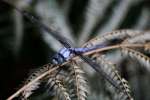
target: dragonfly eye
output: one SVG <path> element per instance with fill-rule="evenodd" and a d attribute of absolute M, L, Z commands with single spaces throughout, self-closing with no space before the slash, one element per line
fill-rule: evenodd
<path fill-rule="evenodd" d="M 52 63 L 55 64 L 61 64 L 65 61 L 64 57 L 60 54 L 59 53 L 55 55 L 54 56 L 52 59 Z"/>
<path fill-rule="evenodd" d="M 53 64 L 58 64 L 58 60 L 55 58 L 53 58 L 52 61 Z"/>

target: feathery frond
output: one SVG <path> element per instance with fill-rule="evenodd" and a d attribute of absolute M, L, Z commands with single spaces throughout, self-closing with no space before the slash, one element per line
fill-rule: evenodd
<path fill-rule="evenodd" d="M 49 88 L 51 89 L 52 88 L 54 92 L 55 94 L 56 92 L 56 97 L 57 95 L 59 99 L 64 100 L 71 100 L 69 93 L 67 91 L 66 86 L 65 88 L 64 83 L 62 79 L 58 79 L 57 77 L 50 77 L 47 84 L 48 84 Z M 56 76 L 57 76 L 57 75 L 56 74 Z"/>
<path fill-rule="evenodd" d="M 70 73 L 68 78 L 67 79 L 67 80 L 69 84 L 69 89 L 70 89 L 69 91 L 72 98 L 76 98 L 78 100 L 86 100 L 87 96 L 87 95 L 89 92 L 89 91 L 86 79 L 84 75 L 85 74 L 83 70 L 80 68 L 76 62 L 72 62 L 72 64 L 69 69 Z"/>
<path fill-rule="evenodd" d="M 30 78 L 26 79 L 25 84 L 29 83 L 30 82 L 39 76 L 43 73 L 50 69 L 52 66 L 51 64 L 46 64 L 46 65 L 41 67 L 41 68 L 36 69 L 29 77 Z M 24 90 L 22 93 L 22 99 L 26 99 L 32 94 L 34 90 L 38 89 L 40 84 L 41 84 L 41 80 L 37 80 L 39 81 L 35 82 Z"/>
<path fill-rule="evenodd" d="M 93 60 L 94 58 L 96 62 L 101 66 L 102 66 L 103 71 L 108 74 L 109 78 L 111 78 L 112 82 L 113 80 L 115 84 L 116 82 L 117 89 L 118 87 L 119 94 L 123 94 L 121 96 L 121 100 L 133 100 L 133 99 L 130 93 L 130 89 L 128 83 L 125 79 L 121 78 L 121 77 L 118 72 L 116 68 L 115 70 L 115 65 L 109 61 L 105 59 L 107 58 L 104 57 L 104 55 L 96 54 L 97 55 L 93 55 Z"/>
<path fill-rule="evenodd" d="M 124 40 L 126 38 L 130 38 L 143 33 L 142 31 L 130 30 L 116 30 L 118 31 L 109 32 L 97 37 L 92 39 L 83 45 L 83 47 L 89 47 L 100 44 L 105 43 L 105 44 L 109 41 L 115 39 L 119 39 Z"/>
<path fill-rule="evenodd" d="M 123 54 L 124 54 L 138 60 L 139 62 L 145 66 L 148 71 L 150 71 L 150 58 L 147 56 L 135 50 L 127 48 L 122 48 L 122 50 Z"/>
<path fill-rule="evenodd" d="M 140 34 L 130 38 L 126 39 L 125 39 L 123 43 L 145 43 L 149 41 L 150 43 L 150 32 L 148 30 L 147 32 L 143 32 L 143 34 Z"/>

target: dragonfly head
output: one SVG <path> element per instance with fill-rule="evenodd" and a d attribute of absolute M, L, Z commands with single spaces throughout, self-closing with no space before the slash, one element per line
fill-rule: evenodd
<path fill-rule="evenodd" d="M 63 49 L 59 49 L 61 50 L 53 56 L 52 61 L 53 64 L 61 64 L 70 59 L 72 55 L 71 56 L 72 53 L 70 48 L 61 48 Z"/>
<path fill-rule="evenodd" d="M 55 64 L 62 64 L 65 60 L 65 59 L 60 53 L 56 53 L 52 58 L 52 63 Z"/>

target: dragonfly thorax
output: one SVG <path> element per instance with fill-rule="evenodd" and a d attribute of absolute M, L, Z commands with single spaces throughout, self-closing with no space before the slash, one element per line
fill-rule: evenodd
<path fill-rule="evenodd" d="M 67 61 L 71 58 L 72 58 L 74 54 L 71 48 L 61 48 L 63 49 L 60 49 L 60 51 L 54 55 L 53 59 L 52 57 L 52 63 L 55 64 L 61 64 L 66 61 Z"/>
<path fill-rule="evenodd" d="M 52 58 L 52 63 L 55 64 L 61 64 L 66 61 L 67 61 L 72 58 L 75 54 L 78 55 L 76 54 L 81 54 L 85 52 L 87 52 L 93 50 L 97 48 L 101 48 L 105 46 L 106 45 L 96 45 L 98 46 L 94 46 L 90 48 L 64 48 L 60 49 L 60 51 L 54 55 L 53 60 Z"/>

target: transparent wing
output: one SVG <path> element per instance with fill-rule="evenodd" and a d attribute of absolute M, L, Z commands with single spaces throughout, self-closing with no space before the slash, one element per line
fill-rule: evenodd
<path fill-rule="evenodd" d="M 24 10 L 22 10 L 19 8 L 15 6 L 7 1 L 4 0 L 4 2 L 8 3 L 8 4 L 19 12 L 26 17 L 33 23 L 39 26 L 39 27 L 45 31 L 46 31 L 50 34 L 63 45 L 67 48 L 70 48 L 71 47 L 71 43 L 70 42 L 72 41 L 70 41 L 66 38 L 62 36 L 58 35 L 58 32 L 51 28 L 46 26 L 46 25 L 38 20 L 38 18 L 37 18 L 28 12 Z"/>

